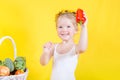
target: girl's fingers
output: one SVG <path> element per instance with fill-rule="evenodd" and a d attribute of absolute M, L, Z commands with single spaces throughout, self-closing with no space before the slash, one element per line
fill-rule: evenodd
<path fill-rule="evenodd" d="M 84 24 L 87 25 L 88 21 L 88 19 L 86 13 L 84 11 L 84 16 L 86 19 L 86 20 Z"/>
<path fill-rule="evenodd" d="M 52 48 L 53 44 L 52 42 L 50 42 L 46 43 L 43 47 L 44 48 L 50 48 L 48 49 Z"/>

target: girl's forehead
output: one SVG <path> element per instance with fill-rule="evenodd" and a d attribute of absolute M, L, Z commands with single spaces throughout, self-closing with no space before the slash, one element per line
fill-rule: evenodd
<path fill-rule="evenodd" d="M 62 20 L 59 20 L 57 24 L 58 26 L 61 25 L 67 26 L 68 25 L 73 25 L 70 20 L 66 19 Z"/>
<path fill-rule="evenodd" d="M 66 17 L 59 17 L 57 22 L 60 23 L 71 23 L 71 19 L 70 19 Z"/>

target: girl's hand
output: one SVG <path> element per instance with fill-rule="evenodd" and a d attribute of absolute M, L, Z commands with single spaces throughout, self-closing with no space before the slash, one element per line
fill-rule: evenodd
<path fill-rule="evenodd" d="M 49 54 L 53 52 L 54 44 L 51 42 L 47 42 L 43 47 L 44 53 L 48 53 Z"/>
<path fill-rule="evenodd" d="M 85 23 L 81 25 L 82 27 L 87 26 L 88 20 L 88 19 L 85 12 L 84 11 L 84 16 L 86 19 Z"/>
<path fill-rule="evenodd" d="M 43 53 L 40 59 L 40 63 L 43 65 L 46 65 L 49 61 L 53 55 L 54 48 L 54 44 L 50 42 L 47 42 L 43 47 Z"/>

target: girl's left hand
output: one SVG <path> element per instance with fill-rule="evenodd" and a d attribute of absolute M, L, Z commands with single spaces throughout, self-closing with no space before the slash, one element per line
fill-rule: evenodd
<path fill-rule="evenodd" d="M 88 19 L 85 12 L 84 11 L 84 16 L 86 19 L 85 23 L 81 25 L 82 27 L 87 26 L 88 22 Z"/>

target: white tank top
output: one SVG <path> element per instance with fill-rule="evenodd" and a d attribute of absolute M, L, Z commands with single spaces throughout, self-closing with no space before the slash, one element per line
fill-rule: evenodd
<path fill-rule="evenodd" d="M 55 46 L 55 48 L 53 58 L 53 66 L 52 71 L 51 80 L 75 80 L 74 72 L 76 68 L 78 60 L 78 55 L 74 52 L 77 52 L 75 50 L 75 46 L 73 46 L 73 48 L 68 52 L 64 54 L 61 54 L 56 51 L 56 49 L 58 45 L 57 43 Z"/>

